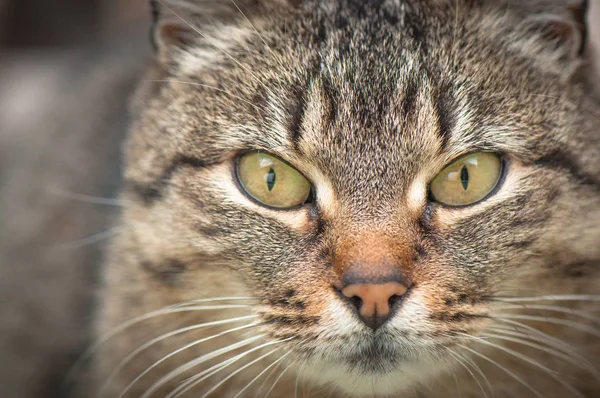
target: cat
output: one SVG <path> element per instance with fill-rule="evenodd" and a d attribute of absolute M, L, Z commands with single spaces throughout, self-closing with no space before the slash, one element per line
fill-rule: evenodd
<path fill-rule="evenodd" d="M 600 397 L 600 133 L 598 77 L 586 42 L 586 2 L 561 0 L 161 0 L 153 2 L 155 54 L 131 104 L 132 123 L 126 143 L 120 234 L 111 240 L 96 326 L 98 339 L 81 360 L 91 359 L 91 375 L 81 387 L 85 397 L 249 397 L 253 396 L 370 397 Z"/>

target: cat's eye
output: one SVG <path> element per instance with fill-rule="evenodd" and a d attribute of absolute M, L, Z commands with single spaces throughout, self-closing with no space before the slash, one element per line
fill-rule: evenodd
<path fill-rule="evenodd" d="M 501 157 L 497 154 L 485 152 L 479 152 L 470 154 L 460 158 L 449 165 L 438 174 L 432 182 L 430 186 L 431 195 L 433 200 L 440 203 L 451 206 L 463 206 L 473 204 L 480 201 L 488 196 L 494 189 L 498 183 L 502 174 L 503 168 L 503 163 Z"/>
<path fill-rule="evenodd" d="M 264 205 L 280 209 L 292 208 L 306 203 L 311 193 L 311 184 L 301 173 L 283 161 L 269 154 L 256 152 L 250 152 L 239 157 L 237 161 L 237 178 L 243 190 L 254 199 Z"/>

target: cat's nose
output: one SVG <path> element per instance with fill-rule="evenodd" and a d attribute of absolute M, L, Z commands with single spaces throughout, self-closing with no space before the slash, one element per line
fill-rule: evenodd
<path fill-rule="evenodd" d="M 385 324 L 390 317 L 393 306 L 407 293 L 408 289 L 403 283 L 391 281 L 392 282 L 380 283 L 350 284 L 341 290 L 343 296 L 358 312 L 360 318 L 366 325 L 375 330 Z"/>

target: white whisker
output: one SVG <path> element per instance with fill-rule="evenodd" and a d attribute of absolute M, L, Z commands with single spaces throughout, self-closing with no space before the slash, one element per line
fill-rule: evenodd
<path fill-rule="evenodd" d="M 241 301 L 250 301 L 254 300 L 257 301 L 261 299 L 253 297 L 218 297 L 220 298 L 205 299 L 201 299 L 193 300 L 183 303 L 181 303 L 170 306 L 170 308 L 185 308 L 185 307 L 202 303 L 213 302 Z M 250 306 L 249 304 L 245 306 Z"/>
<path fill-rule="evenodd" d="M 534 360 L 528 356 L 520 353 L 516 351 L 488 341 L 486 339 L 474 336 L 469 335 L 464 333 L 458 333 L 458 334 L 476 341 L 482 344 L 498 349 L 514 356 L 537 367 L 538 367 L 546 372 L 553 374 L 556 374 L 557 372 L 545 366 Z"/>
<path fill-rule="evenodd" d="M 255 382 L 270 369 L 274 366 L 281 362 L 290 352 L 288 352 L 281 357 L 275 360 L 272 364 L 267 367 L 262 371 L 254 378 L 242 389 L 234 396 L 234 398 L 238 398 L 239 397 Z"/>
<path fill-rule="evenodd" d="M 485 337 L 495 338 L 503 340 L 510 341 L 527 346 L 531 347 L 555 356 L 564 360 L 579 368 L 590 371 L 594 376 L 600 380 L 600 373 L 592 367 L 586 365 L 590 364 L 582 358 L 576 358 L 572 356 L 570 352 L 566 353 L 553 348 L 530 342 L 520 338 L 508 337 L 511 336 L 517 336 L 532 339 L 532 338 L 526 335 L 508 331 L 496 328 L 489 328 L 489 330 L 501 334 L 501 335 L 486 333 Z M 538 340 L 534 340 L 537 341 L 542 341 Z"/>
<path fill-rule="evenodd" d="M 485 390 L 479 380 L 467 366 L 464 362 L 465 358 L 461 356 L 457 353 L 452 350 L 448 349 L 449 353 L 454 356 L 457 361 L 471 376 L 475 381 L 481 390 L 485 398 L 489 398 Z M 491 389 L 490 387 L 490 391 L 492 391 Z"/>
<path fill-rule="evenodd" d="M 142 395 L 142 398 L 148 398 L 160 388 L 178 376 L 211 359 L 226 353 L 230 352 L 247 345 L 251 344 L 256 341 L 265 336 L 265 334 L 254 336 L 214 351 L 210 353 L 199 357 L 182 365 L 170 372 L 168 374 L 157 381 Z M 172 397 L 173 392 L 168 396 Z"/>
<path fill-rule="evenodd" d="M 461 390 L 462 390 L 456 373 L 456 370 L 452 370 L 451 374 L 455 383 L 456 391 L 456 393 L 459 398 L 463 398 L 463 396 Z"/>
<path fill-rule="evenodd" d="M 249 24 L 265 46 L 269 51 L 277 60 L 280 66 L 284 66 L 280 61 L 279 59 L 272 49 L 268 44 L 264 38 L 258 31 L 256 27 L 245 14 L 234 0 L 230 0 L 234 5 L 243 17 Z"/>
<path fill-rule="evenodd" d="M 269 87 L 260 80 L 248 67 L 244 65 L 224 49 L 220 46 L 212 39 L 199 30 L 199 29 L 187 21 L 175 11 L 167 5 L 165 3 L 163 0 L 155 0 L 159 3 L 179 19 L 191 29 L 203 38 L 229 58 L 240 67 L 246 71 L 258 83 L 269 93 L 273 94 Z"/>
<path fill-rule="evenodd" d="M 156 82 L 161 83 L 159 82 L 167 83 L 171 82 L 181 84 L 185 84 L 200 87 L 211 89 L 228 95 L 233 98 L 237 99 L 251 106 L 262 112 L 263 108 L 243 98 L 233 94 L 228 91 L 212 86 L 195 82 L 186 81 L 171 79 L 148 79 L 144 81 L 152 82 Z"/>
<path fill-rule="evenodd" d="M 534 321 L 539 322 L 543 322 L 567 326 L 586 332 L 600 338 L 600 330 L 583 324 L 578 322 L 553 317 L 537 316 L 517 314 L 509 314 L 503 313 L 501 314 L 497 314 L 494 318 L 501 319 L 517 319 Z"/>
<path fill-rule="evenodd" d="M 542 305 L 528 305 L 515 303 L 510 306 L 498 306 L 493 308 L 496 310 L 509 310 L 530 309 L 535 310 L 557 312 L 572 315 L 578 316 L 596 323 L 600 324 L 600 317 L 592 315 L 587 312 L 573 309 L 556 306 Z"/>
<path fill-rule="evenodd" d="M 256 359 L 252 361 L 240 368 L 233 372 L 218 383 L 205 393 L 201 398 L 205 398 L 218 389 L 222 385 L 236 375 L 254 364 L 260 361 L 281 349 L 281 347 L 277 347 Z M 179 397 L 173 397 L 175 398 L 180 398 Z"/>
<path fill-rule="evenodd" d="M 103 231 L 87 237 L 70 242 L 56 245 L 51 248 L 52 249 L 60 251 L 72 250 L 91 245 L 98 243 L 118 235 L 126 230 L 126 226 L 117 226 L 104 231 Z"/>
<path fill-rule="evenodd" d="M 275 374 L 282 364 L 282 362 L 279 362 L 269 373 L 262 382 L 258 389 L 256 391 L 254 395 L 254 398 L 258 398 L 270 379 Z"/>
<path fill-rule="evenodd" d="M 167 315 L 183 312 L 191 312 L 205 310 L 216 310 L 242 308 L 246 308 L 249 306 L 243 305 L 228 305 L 226 306 L 196 306 L 179 308 L 167 307 L 138 316 L 128 321 L 122 323 L 114 328 L 109 332 L 101 337 L 92 345 L 86 350 L 82 354 L 69 371 L 65 377 L 65 384 L 68 384 L 72 382 L 74 376 L 79 373 L 83 365 L 101 346 L 105 344 L 118 334 L 123 332 L 133 326 L 142 322 L 158 316 Z M 207 302 L 215 300 L 213 299 L 207 299 Z"/>
<path fill-rule="evenodd" d="M 510 330 L 517 331 L 524 329 L 543 339 L 547 344 L 553 346 L 554 348 L 561 349 L 562 346 L 562 352 L 576 352 L 577 350 L 575 347 L 565 342 L 524 323 L 512 320 L 495 318 L 493 320 L 509 326 L 504 326 L 500 325 L 500 327 L 504 327 Z M 551 342 L 553 344 L 549 344 L 547 342 Z"/>
<path fill-rule="evenodd" d="M 518 302 L 516 303 L 525 302 L 548 301 L 587 301 L 600 302 L 600 295 L 540 295 L 542 296 L 528 297 L 508 297 L 492 298 L 495 300 L 505 302 Z"/>
<path fill-rule="evenodd" d="M 264 343 L 261 345 L 248 350 L 240 354 L 229 360 L 221 367 L 214 372 L 206 375 L 204 371 L 199 374 L 191 377 L 183 383 L 176 389 L 169 394 L 166 398 L 177 398 L 179 397 L 189 390 L 212 375 L 220 371 L 229 366 L 253 352 L 257 351 L 269 346 L 281 343 L 283 341 L 281 340 Z"/>
<path fill-rule="evenodd" d="M 463 356 L 461 355 L 461 356 L 467 364 L 471 366 L 481 377 L 484 381 L 493 398 L 495 398 L 495 395 L 493 389 L 489 380 L 482 370 L 472 359 L 467 356 Z"/>
<path fill-rule="evenodd" d="M 530 363 L 541 369 L 556 381 L 572 393 L 577 396 L 584 398 L 582 394 L 575 390 L 573 386 L 561 379 L 559 374 L 555 371 L 543 366 L 536 361 L 534 361 L 529 357 L 512 350 L 510 350 L 504 347 L 502 350 L 506 352 L 511 353 L 518 358 Z M 495 335 L 484 334 L 482 337 L 487 338 L 497 338 L 502 340 L 506 340 L 504 338 L 495 336 Z M 482 343 L 490 345 L 500 349 L 503 346 L 493 345 L 488 342 L 481 341 Z M 515 354 L 520 354 L 518 356 Z"/>
<path fill-rule="evenodd" d="M 131 203 L 130 201 L 123 199 L 108 198 L 100 197 L 89 195 L 70 192 L 57 189 L 53 189 L 52 193 L 65 198 L 74 200 L 85 203 L 102 205 L 107 206 L 123 207 L 126 204 Z"/>
<path fill-rule="evenodd" d="M 515 374 L 497 362 L 490 358 L 470 348 L 463 345 L 459 345 L 464 349 L 481 358 L 491 363 L 505 372 L 533 393 L 536 397 L 540 398 L 544 398 L 540 393 L 519 377 Z"/>
<path fill-rule="evenodd" d="M 271 393 L 279 381 L 289 369 L 293 364 L 293 363 L 289 365 L 280 373 L 280 374 L 275 381 L 271 387 L 267 392 L 265 396 L 265 398 L 268 398 Z"/>
<path fill-rule="evenodd" d="M 232 358 L 225 359 L 217 364 L 210 367 L 193 376 L 190 377 L 185 380 L 178 386 L 169 393 L 165 398 L 172 398 L 176 394 L 195 380 L 196 384 L 201 382 L 218 373 L 227 367 L 235 363 L 245 356 L 246 352 L 237 355 Z"/>
<path fill-rule="evenodd" d="M 184 328 L 165 334 L 154 339 L 141 346 L 126 357 L 112 372 L 101 391 L 103 391 L 105 387 L 110 385 L 110 382 L 127 363 L 141 352 L 153 345 L 169 337 L 190 331 L 213 326 L 237 322 L 257 318 L 257 315 L 252 315 L 221 321 L 209 322 Z M 123 391 L 119 397 L 123 397 L 129 390 L 132 386 L 150 371 L 161 363 L 176 354 L 172 353 L 164 357 L 154 363 L 135 378 Z M 210 336 L 194 342 L 196 345 L 230 333 L 252 327 L 258 325 L 258 323 L 255 323 L 230 329 Z"/>
<path fill-rule="evenodd" d="M 196 381 L 196 384 L 201 382 L 218 373 L 227 367 L 235 363 L 241 359 L 249 353 L 245 352 L 232 357 L 225 360 L 204 370 L 197 374 L 186 379 L 177 387 L 168 394 L 165 398 L 171 398 L 175 394 L 194 380 Z"/>
<path fill-rule="evenodd" d="M 298 388 L 299 380 L 302 370 L 306 364 L 308 360 L 304 360 L 297 373 L 297 376 L 295 381 L 294 394 L 294 398 L 298 398 Z"/>

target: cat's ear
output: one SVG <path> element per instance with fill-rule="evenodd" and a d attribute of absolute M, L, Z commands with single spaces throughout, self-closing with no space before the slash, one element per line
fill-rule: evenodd
<path fill-rule="evenodd" d="M 247 23 L 247 19 L 251 21 L 257 18 L 266 11 L 296 6 L 302 0 L 150 0 L 153 19 L 153 24 L 151 34 L 151 39 L 159 60 L 164 63 L 171 63 L 174 57 L 183 50 L 206 39 L 206 31 L 213 25 L 226 25 L 230 23 Z"/>
<path fill-rule="evenodd" d="M 526 20 L 523 27 L 528 33 L 542 44 L 543 48 L 551 51 L 557 59 L 564 60 L 574 60 L 584 55 L 588 33 L 586 18 L 589 4 L 588 0 L 541 0 L 539 8 L 535 9 L 535 13 Z M 533 0 L 530 4 L 536 4 L 536 0 Z"/>

